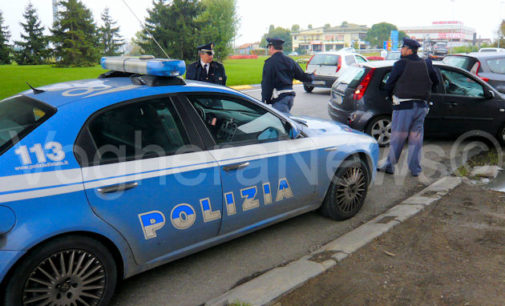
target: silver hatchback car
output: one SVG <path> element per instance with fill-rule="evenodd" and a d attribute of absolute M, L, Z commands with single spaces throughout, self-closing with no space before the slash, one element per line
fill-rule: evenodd
<path fill-rule="evenodd" d="M 357 64 L 368 62 L 366 58 L 359 54 L 342 49 L 342 50 L 334 52 L 323 52 L 315 54 L 309 61 L 307 64 L 306 73 L 315 73 L 314 81 L 304 83 L 304 90 L 309 93 L 316 87 L 331 88 L 336 79 L 344 72 L 347 67 Z"/>

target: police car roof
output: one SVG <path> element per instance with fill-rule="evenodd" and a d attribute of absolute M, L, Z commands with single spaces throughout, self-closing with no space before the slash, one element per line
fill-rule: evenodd
<path fill-rule="evenodd" d="M 149 86 L 145 85 L 134 85 L 129 77 L 116 77 L 115 78 L 93 79 L 73 81 L 48 85 L 36 88 L 45 91 L 36 95 L 31 89 L 21 93 L 21 94 L 45 103 L 54 107 L 58 108 L 71 103 L 81 103 L 86 104 L 106 100 L 111 102 L 109 104 L 150 96 L 182 92 L 212 92 L 233 93 L 243 95 L 232 89 L 213 84 L 195 81 L 186 81 L 186 85 Z"/>

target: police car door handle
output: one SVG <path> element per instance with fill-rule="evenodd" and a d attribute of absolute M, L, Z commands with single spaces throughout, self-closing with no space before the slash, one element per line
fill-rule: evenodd
<path fill-rule="evenodd" d="M 247 167 L 251 164 L 249 162 L 245 162 L 243 163 L 235 164 L 227 166 L 224 166 L 223 169 L 224 171 L 228 172 L 230 171 L 242 169 Z"/>
<path fill-rule="evenodd" d="M 133 182 L 129 183 L 124 183 L 111 186 L 109 186 L 97 189 L 99 193 L 105 194 L 119 192 L 129 190 L 134 188 L 138 186 L 138 182 Z"/>
<path fill-rule="evenodd" d="M 338 149 L 338 147 L 329 147 L 331 148 L 326 148 L 325 151 L 330 152 L 339 150 Z"/>

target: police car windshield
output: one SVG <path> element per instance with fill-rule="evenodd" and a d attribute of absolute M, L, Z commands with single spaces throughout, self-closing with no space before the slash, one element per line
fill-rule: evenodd
<path fill-rule="evenodd" d="M 53 108 L 27 97 L 22 96 L 18 96 L 13 98 L 7 99 L 0 101 L 0 155 L 7 151 L 10 147 L 16 143 L 56 112 Z"/>

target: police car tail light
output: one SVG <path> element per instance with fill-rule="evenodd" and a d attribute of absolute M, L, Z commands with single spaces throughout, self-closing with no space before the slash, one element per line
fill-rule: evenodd
<path fill-rule="evenodd" d="M 375 68 L 372 68 L 366 75 L 356 89 L 354 93 L 353 98 L 354 100 L 358 100 L 362 99 L 371 80 L 375 71 Z"/>
<path fill-rule="evenodd" d="M 101 60 L 101 66 L 105 69 L 129 73 L 149 75 L 165 77 L 172 77 L 185 75 L 186 67 L 185 62 L 181 60 L 169 59 L 163 59 L 151 57 L 103 57 Z"/>

